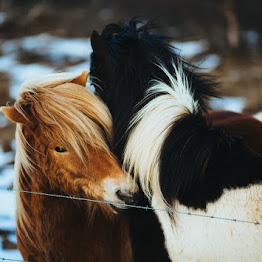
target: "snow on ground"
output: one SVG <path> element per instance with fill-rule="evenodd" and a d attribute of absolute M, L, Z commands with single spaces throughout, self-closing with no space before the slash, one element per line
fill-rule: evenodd
<path fill-rule="evenodd" d="M 11 232 L 8 235 L 8 240 L 16 244 L 15 227 L 15 192 L 4 190 L 12 186 L 14 179 L 14 165 L 8 164 L 14 160 L 14 152 L 3 153 L 0 147 L 0 230 Z M 3 241 L 3 236 L 0 235 L 0 262 L 1 258 L 12 259 L 18 259 L 23 260 L 18 250 L 4 250 L 2 245 Z"/>
<path fill-rule="evenodd" d="M 2 230 L 13 231 L 14 233 L 15 226 L 15 222 L 14 218 L 15 214 L 15 195 L 13 191 L 1 190 L 0 193 L 0 222 L 1 228 Z"/>
<path fill-rule="evenodd" d="M 182 57 L 189 61 L 195 56 L 207 51 L 209 46 L 207 41 L 203 40 L 198 40 L 200 41 L 179 42 L 175 41 L 171 42 L 171 46 L 175 47 L 177 53 Z M 209 72 L 215 68 L 220 65 L 221 61 L 220 57 L 218 55 L 214 54 L 210 54 L 203 56 L 205 57 L 200 60 L 202 61 L 194 62 L 191 63 L 200 68 L 201 68 L 201 72 L 209 73 Z"/>
<path fill-rule="evenodd" d="M 204 59 L 201 62 L 195 63 L 195 67 L 196 66 L 200 67 L 202 72 L 208 73 L 212 71 L 215 68 L 219 66 L 221 62 L 220 60 L 221 60 L 219 56 L 215 54 L 208 54 L 210 55 L 206 55 Z"/>
<path fill-rule="evenodd" d="M 0 230 L 10 231 L 10 234 L 8 234 L 8 240 L 12 242 L 12 243 L 16 243 L 15 226 L 15 193 L 11 191 L 7 191 L 2 189 L 0 191 Z M 5 171 L 0 173 L 0 179 L 1 183 L 0 186 L 1 188 L 6 187 L 4 188 L 9 187 L 12 182 L 14 178 L 14 171 L 13 166 L 9 166 Z M 9 250 L 3 249 L 2 242 L 3 244 L 3 238 L 4 237 L 0 236 L 0 260 L 1 262 L 1 258 L 22 260 L 21 254 L 20 254 L 18 250 Z"/>
<path fill-rule="evenodd" d="M 23 261 L 23 259 L 19 251 L 17 250 L 4 250 L 0 248 L 0 260 L 1 262 L 4 261 L 9 261 L 13 259 L 15 260 L 13 261 Z M 0 243 L 2 242 L 2 238 L 0 236 Z M 15 235 L 14 236 L 15 238 Z"/>
<path fill-rule="evenodd" d="M 7 17 L 7 14 L 3 12 L 0 12 L 0 24 L 3 24 L 5 21 Z"/>
<path fill-rule="evenodd" d="M 244 107 L 246 103 L 246 99 L 243 97 L 225 97 L 221 98 L 215 98 L 211 100 L 210 105 L 211 103 L 211 108 L 216 110 L 223 109 L 236 112 L 242 112 Z"/>
<path fill-rule="evenodd" d="M 182 57 L 189 59 L 196 55 L 201 53 L 205 51 L 208 47 L 208 43 L 206 41 L 202 40 L 198 41 L 194 41 L 182 42 L 172 41 L 171 44 L 173 46 L 176 48 L 176 52 Z"/>
<path fill-rule="evenodd" d="M 255 114 L 254 117 L 260 121 L 262 121 L 262 112 L 259 112 Z"/>
<path fill-rule="evenodd" d="M 18 90 L 22 83 L 28 79 L 42 75 L 51 73 L 62 67 L 64 71 L 80 72 L 89 68 L 88 58 L 92 52 L 90 41 L 91 40 L 82 38 L 71 39 L 54 37 L 47 34 L 41 34 L 35 36 L 25 37 L 20 39 L 8 40 L 1 40 L 0 44 L 3 54 L 0 58 L 0 71 L 9 73 L 11 80 L 11 95 L 14 99 L 17 94 Z M 48 65 L 41 63 L 23 64 L 19 62 L 19 56 L 21 52 L 26 52 L 41 56 L 48 61 Z M 65 67 L 64 64 L 74 64 L 74 66 Z"/>
<path fill-rule="evenodd" d="M 77 38 L 76 39 L 60 38 L 48 35 L 49 34 L 39 34 L 41 35 L 32 36 L 23 38 L 21 42 L 21 47 L 28 51 L 33 51 L 37 53 L 42 56 L 46 56 L 50 57 L 54 61 L 58 61 L 62 58 L 69 58 L 70 61 L 75 61 L 79 58 L 87 59 L 91 52 L 91 44 L 89 39 Z"/>

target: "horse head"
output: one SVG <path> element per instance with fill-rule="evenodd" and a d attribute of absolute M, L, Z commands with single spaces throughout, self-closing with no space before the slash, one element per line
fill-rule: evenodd
<path fill-rule="evenodd" d="M 48 184 L 51 192 L 60 192 L 67 195 L 111 202 L 118 208 L 125 208 L 121 205 L 125 202 L 132 204 L 137 187 L 129 174 L 123 171 L 116 158 L 110 151 L 109 144 L 111 142 L 112 122 L 109 111 L 102 101 L 85 88 L 88 73 L 84 71 L 81 75 L 62 73 L 54 74 L 34 80 L 26 82 L 21 88 L 18 99 L 13 107 L 2 107 L 1 110 L 9 119 L 17 124 L 17 151 L 16 166 L 20 175 L 17 182 L 18 188 L 23 188 L 24 179 L 20 178 L 27 176 L 34 187 L 39 190 Z M 109 205 L 104 205 L 110 210 Z"/>

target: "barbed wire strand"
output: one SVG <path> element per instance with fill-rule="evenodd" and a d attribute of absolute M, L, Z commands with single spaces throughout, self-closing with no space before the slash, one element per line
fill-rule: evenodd
<path fill-rule="evenodd" d="M 201 217 L 206 218 L 222 220 L 234 222 L 245 223 L 257 225 L 261 225 L 261 222 L 256 222 L 231 218 L 203 215 L 204 214 L 199 214 L 188 212 L 177 211 L 172 209 L 162 209 L 154 208 L 146 206 L 139 206 L 122 203 L 117 203 L 113 202 L 96 200 L 71 196 L 62 195 L 46 193 L 39 192 L 35 192 L 23 190 L 10 189 L 2 188 L 0 186 L 0 190 L 3 190 L 13 192 L 17 192 L 31 194 L 46 196 L 51 197 L 62 198 L 74 200 L 85 201 L 96 203 L 105 204 L 109 204 L 117 206 L 123 206 L 131 208 L 135 208 L 147 210 L 160 211 L 182 215 Z M 29 262 L 27 261 L 21 260 L 17 260 L 13 259 L 0 257 L 0 260 L 3 261 L 24 262 Z"/>
<path fill-rule="evenodd" d="M 40 195 L 45 196 L 52 197 L 69 199 L 73 200 L 86 201 L 96 203 L 104 204 L 108 204 L 116 206 L 122 206 L 126 207 L 133 208 L 148 210 L 159 211 L 178 214 L 181 215 L 200 217 L 213 219 L 222 220 L 234 222 L 244 223 L 257 225 L 261 225 L 262 223 L 257 221 L 255 222 L 253 221 L 243 220 L 232 218 L 213 216 L 211 216 L 202 214 L 198 214 L 190 212 L 184 212 L 171 209 L 166 209 L 154 208 L 146 206 L 132 205 L 129 204 L 112 202 L 108 201 L 96 200 L 84 198 L 72 196 L 53 194 L 49 193 L 35 192 L 23 190 L 11 189 L 1 188 L 0 186 L 0 190 L 11 191 L 23 193 Z"/>
<path fill-rule="evenodd" d="M 9 261 L 22 262 L 29 262 L 27 261 L 21 260 L 17 260 L 8 258 L 0 257 L 0 261 L 2 262 L 3 261 Z"/>

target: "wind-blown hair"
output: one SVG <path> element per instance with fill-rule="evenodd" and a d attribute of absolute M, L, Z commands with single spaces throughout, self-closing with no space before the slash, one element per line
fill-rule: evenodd
<path fill-rule="evenodd" d="M 161 150 L 166 139 L 170 133 L 175 122 L 188 114 L 195 114 L 198 110 L 199 105 L 197 101 L 194 100 L 188 81 L 183 72 L 182 64 L 179 64 L 177 69 L 174 63 L 175 76 L 170 74 L 166 68 L 162 65 L 158 67 L 166 74 L 169 79 L 170 83 L 169 85 L 158 80 L 152 81 L 152 85 L 147 91 L 145 98 L 141 102 L 144 106 L 135 114 L 129 125 L 129 134 L 126 147 L 124 153 L 124 157 L 123 164 L 130 173 L 133 172 L 135 178 L 139 179 L 142 188 L 147 197 L 151 198 L 153 193 L 162 196 L 159 176 L 160 166 Z M 158 124 L 154 128 L 154 123 Z"/>
<path fill-rule="evenodd" d="M 190 64 L 183 60 L 179 55 L 177 50 L 167 42 L 172 38 L 155 33 L 154 30 L 157 26 L 153 20 L 145 23 L 139 18 L 134 18 L 130 21 L 123 24 L 110 24 L 105 27 L 100 35 L 94 30 L 91 39 L 93 50 L 91 57 L 91 66 L 90 73 L 92 82 L 96 87 L 96 92 L 108 106 L 113 117 L 114 129 L 114 138 L 115 152 L 121 158 L 122 153 L 126 140 L 126 132 L 130 120 L 139 109 L 137 106 L 144 98 L 148 90 L 151 86 L 151 80 L 158 80 L 169 84 L 169 80 L 166 73 L 157 65 L 161 64 L 171 75 L 176 76 L 173 64 L 181 69 L 187 80 L 195 101 L 198 101 L 200 107 L 206 112 L 208 108 L 207 100 L 211 97 L 218 96 L 219 94 L 216 88 L 217 84 L 211 76 L 197 72 L 197 67 Z"/>
<path fill-rule="evenodd" d="M 58 129 L 62 131 L 56 138 L 61 145 L 73 147 L 80 157 L 86 141 L 93 147 L 99 147 L 106 151 L 109 151 L 108 146 L 105 141 L 111 142 L 112 130 L 112 119 L 107 107 L 95 95 L 90 92 L 82 92 L 80 85 L 72 87 L 73 83 L 68 83 L 78 75 L 70 73 L 56 73 L 44 77 L 25 82 L 21 87 L 18 98 L 19 102 L 15 104 L 16 109 L 22 114 L 24 114 L 23 104 L 30 104 L 33 108 L 31 109 L 32 117 L 41 123 L 46 124 L 50 129 L 47 135 L 51 136 L 53 129 Z"/>
<path fill-rule="evenodd" d="M 44 133 L 45 139 L 54 140 L 62 147 L 71 149 L 77 153 L 78 157 L 84 161 L 83 157 L 88 155 L 87 143 L 93 148 L 99 148 L 110 154 L 109 145 L 111 141 L 112 127 L 112 119 L 109 111 L 102 101 L 92 93 L 87 91 L 83 92 L 84 87 L 70 82 L 79 75 L 69 73 L 56 73 L 24 83 L 21 88 L 15 106 L 16 110 L 26 118 L 32 129 L 38 128 L 44 125 L 44 129 L 41 132 L 41 137 Z M 18 190 L 30 190 L 29 183 L 32 177 L 37 176 L 37 167 L 33 157 L 35 150 L 25 138 L 23 124 L 17 124 L 16 134 L 17 148 L 15 167 L 17 174 L 14 187 Z M 19 192 L 17 194 L 17 204 L 18 208 L 17 219 L 22 230 L 18 232 L 26 234 L 35 225 L 30 225 L 30 212 L 25 211 L 31 206 L 26 195 Z M 42 161 L 45 161 L 45 155 L 41 152 Z M 37 246 L 35 242 L 31 244 Z M 30 240 L 29 235 L 26 239 Z"/>

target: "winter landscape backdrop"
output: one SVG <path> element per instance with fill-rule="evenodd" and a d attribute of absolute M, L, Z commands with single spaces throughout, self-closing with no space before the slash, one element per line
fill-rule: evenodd
<path fill-rule="evenodd" d="M 198 1 L 190 0 L 106 0 L 73 0 L 29 0 L 25 1 L 15 0 L 0 0 L 0 106 L 13 103 L 20 85 L 27 79 L 56 71 L 80 72 L 89 68 L 89 62 L 91 50 L 89 37 L 93 29 L 100 31 L 107 24 L 113 22 L 123 22 L 137 15 L 144 19 L 157 18 L 160 24 L 157 31 L 175 38 L 170 42 L 186 60 L 201 67 L 203 71 L 218 77 L 224 98 L 211 101 L 211 107 L 217 109 L 222 108 L 254 114 L 262 109 L 262 22 L 261 18 L 262 2 L 258 0 L 202 0 Z M 14 170 L 15 142 L 14 138 L 15 126 L 0 113 L 0 258 L 23 260 L 16 247 L 15 226 L 15 194 L 7 189 L 12 189 L 14 177 Z"/>

